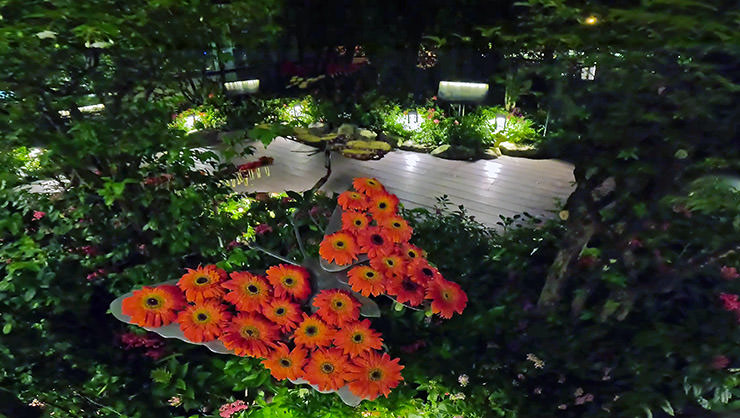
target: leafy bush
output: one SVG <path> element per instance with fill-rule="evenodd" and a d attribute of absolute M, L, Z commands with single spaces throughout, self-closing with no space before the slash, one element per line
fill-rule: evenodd
<path fill-rule="evenodd" d="M 185 110 L 175 116 L 171 126 L 187 133 L 209 129 L 219 129 L 226 125 L 226 118 L 218 108 L 210 105 L 202 105 L 197 107 Z"/>

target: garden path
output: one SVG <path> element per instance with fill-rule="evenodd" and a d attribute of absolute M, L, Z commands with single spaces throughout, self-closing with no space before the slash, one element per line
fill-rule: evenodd
<path fill-rule="evenodd" d="M 422 207 L 431 208 L 436 202 L 436 198 L 445 194 L 454 205 L 463 205 L 476 220 L 492 227 L 499 221 L 499 215 L 510 216 L 523 212 L 538 216 L 553 216 L 558 201 L 565 202 L 574 188 L 573 166 L 566 162 L 552 159 L 538 160 L 503 156 L 493 160 L 481 160 L 474 162 L 446 160 L 415 152 L 394 150 L 378 161 L 360 161 L 334 155 L 332 161 L 332 174 L 321 190 L 329 192 L 341 192 L 347 189 L 354 177 L 370 176 L 379 179 L 408 208 Z M 268 177 L 264 176 L 248 183 L 247 191 L 281 192 L 285 190 L 307 191 L 325 174 L 323 152 L 310 156 L 314 148 L 283 138 L 277 138 L 266 148 L 260 143 L 251 144 L 257 149 L 254 156 L 234 161 L 238 165 L 266 155 L 275 158 Z"/>

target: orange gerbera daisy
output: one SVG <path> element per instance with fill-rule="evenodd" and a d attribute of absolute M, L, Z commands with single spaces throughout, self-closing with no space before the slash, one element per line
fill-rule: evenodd
<path fill-rule="evenodd" d="M 313 353 L 310 358 L 304 369 L 305 374 L 304 377 L 312 384 L 317 385 L 318 389 L 323 391 L 336 390 L 344 386 L 346 382 L 345 373 L 349 364 L 347 356 L 343 354 L 341 350 L 337 348 L 330 348 L 332 349 L 320 350 Z"/>
<path fill-rule="evenodd" d="M 279 337 L 279 331 L 277 326 L 258 314 L 252 313 L 241 313 L 233 319 L 229 325 L 225 328 L 223 333 L 220 338 L 226 348 L 234 351 L 236 355 L 242 356 L 259 357 L 266 357 L 274 346 Z"/>
<path fill-rule="evenodd" d="M 177 312 L 186 306 L 186 301 L 182 292 L 177 286 L 169 285 L 161 285 L 156 287 L 149 287 L 145 286 L 141 289 L 133 292 L 132 296 L 124 299 L 122 303 L 122 313 L 131 317 L 131 323 L 144 327 L 158 327 L 170 324 L 177 318 Z"/>
<path fill-rule="evenodd" d="M 231 314 L 226 311 L 226 307 L 220 301 L 212 299 L 208 299 L 204 301 L 188 307 L 179 313 L 177 320 L 184 335 L 189 340 L 197 343 L 210 341 L 214 340 L 220 336 L 223 329 L 231 318 Z"/>
<path fill-rule="evenodd" d="M 354 189 L 360 192 L 367 194 L 368 196 L 372 196 L 386 192 L 384 187 L 377 179 L 373 178 L 355 178 L 353 181 L 353 185 Z"/>
<path fill-rule="evenodd" d="M 417 258 L 425 256 L 425 252 L 418 247 L 411 244 L 405 243 L 401 243 L 401 252 L 408 261 L 412 261 Z"/>
<path fill-rule="evenodd" d="M 346 291 L 338 289 L 327 289 L 321 291 L 313 300 L 312 305 L 318 308 L 316 314 L 324 320 L 327 324 L 340 326 L 349 322 L 356 321 L 359 317 L 359 311 L 360 303 Z"/>
<path fill-rule="evenodd" d="M 247 272 L 232 272 L 230 276 L 231 280 L 223 283 L 223 287 L 232 291 L 223 296 L 225 300 L 235 305 L 238 310 L 243 311 L 261 311 L 262 307 L 267 305 L 272 296 L 270 286 L 264 278 Z"/>
<path fill-rule="evenodd" d="M 461 315 L 466 306 L 468 299 L 466 294 L 457 283 L 452 282 L 439 278 L 430 282 L 426 297 L 432 300 L 431 306 L 432 312 L 437 313 L 442 317 L 450 319 L 455 311 Z"/>
<path fill-rule="evenodd" d="M 293 380 L 297 379 L 303 375 L 303 368 L 306 363 L 308 352 L 304 348 L 296 347 L 291 351 L 284 343 L 277 343 L 274 350 L 266 359 L 262 360 L 262 364 L 271 372 L 272 376 L 279 380 L 289 379 Z"/>
<path fill-rule="evenodd" d="M 360 252 L 367 253 L 368 257 L 372 258 L 391 253 L 394 249 L 393 243 L 386 233 L 384 229 L 377 227 L 368 227 L 363 232 L 358 235 L 357 240 L 360 248 Z"/>
<path fill-rule="evenodd" d="M 395 253 L 393 253 L 386 255 L 381 255 L 370 259 L 370 265 L 375 269 L 387 276 L 393 275 L 402 276 L 406 274 L 406 262 L 401 256 Z"/>
<path fill-rule="evenodd" d="M 262 312 L 265 317 L 279 326 L 282 332 L 286 333 L 291 331 L 297 327 L 297 323 L 301 321 L 301 315 L 302 311 L 298 305 L 285 298 L 275 298 L 266 306 L 262 306 Z"/>
<path fill-rule="evenodd" d="M 365 320 L 344 325 L 342 329 L 338 330 L 334 338 L 335 345 L 343 350 L 343 352 L 351 357 L 355 357 L 363 353 L 374 349 L 379 350 L 382 346 L 382 339 L 380 333 L 370 328 L 370 321 L 366 319 Z"/>
<path fill-rule="evenodd" d="M 335 331 L 315 315 L 309 316 L 304 313 L 302 322 L 298 326 L 293 335 L 293 339 L 296 344 L 303 346 L 311 350 L 317 347 L 326 347 L 330 346 Z"/>
<path fill-rule="evenodd" d="M 394 216 L 397 214 L 397 208 L 399 201 L 397 197 L 392 194 L 384 193 L 373 196 L 369 205 L 369 209 L 372 215 L 375 220 L 380 220 L 387 217 Z"/>
<path fill-rule="evenodd" d="M 407 303 L 412 306 L 415 306 L 421 304 L 425 295 L 425 288 L 412 280 L 407 276 L 392 276 L 386 278 L 386 292 L 391 295 L 396 296 L 396 300 L 401 303 Z"/>
<path fill-rule="evenodd" d="M 426 285 L 430 281 L 437 278 L 443 278 L 437 269 L 431 266 L 426 259 L 420 257 L 408 264 L 407 273 L 412 280 L 422 285 Z"/>
<path fill-rule="evenodd" d="M 368 200 L 367 196 L 357 192 L 351 191 L 345 191 L 338 196 L 338 204 L 345 210 L 349 210 L 353 209 L 362 211 L 367 210 L 368 206 Z"/>
<path fill-rule="evenodd" d="M 348 271 L 349 283 L 353 290 L 365 296 L 376 296 L 385 292 L 384 278 L 383 274 L 379 271 L 369 266 L 363 266 L 365 265 L 355 267 Z"/>
<path fill-rule="evenodd" d="M 213 298 L 219 298 L 225 293 L 224 289 L 220 286 L 220 282 L 226 279 L 226 272 L 214 265 L 209 265 L 195 269 L 187 269 L 187 273 L 182 276 L 176 284 L 185 294 L 186 299 L 191 302 L 201 302 L 206 299 Z"/>
<path fill-rule="evenodd" d="M 311 289 L 309 281 L 309 272 L 303 267 L 286 264 L 279 265 L 270 267 L 266 272 L 267 278 L 270 283 L 273 287 L 275 296 L 280 297 L 287 295 L 292 297 L 298 301 L 306 299 L 311 293 Z"/>
<path fill-rule="evenodd" d="M 342 229 L 346 231 L 351 233 L 356 234 L 364 230 L 369 224 L 369 218 L 364 213 L 356 211 L 345 211 L 342 215 Z"/>
<path fill-rule="evenodd" d="M 352 393 L 360 397 L 372 400 L 376 399 L 381 394 L 387 397 L 393 387 L 394 389 L 402 379 L 401 372 L 404 366 L 400 365 L 398 358 L 391 360 L 390 356 L 386 353 L 380 354 L 376 352 L 369 352 L 364 355 L 353 359 L 349 365 L 347 376 L 349 381 L 349 388 Z"/>
<path fill-rule="evenodd" d="M 385 218 L 381 218 L 378 223 L 386 232 L 393 242 L 398 243 L 407 242 L 411 237 L 413 230 L 408 224 L 406 220 L 399 216 L 390 216 Z"/>
<path fill-rule="evenodd" d="M 320 245 L 319 252 L 321 257 L 327 261 L 335 263 L 339 265 L 345 265 L 350 264 L 357 259 L 358 251 L 356 242 L 352 235 L 341 231 L 324 237 Z"/>

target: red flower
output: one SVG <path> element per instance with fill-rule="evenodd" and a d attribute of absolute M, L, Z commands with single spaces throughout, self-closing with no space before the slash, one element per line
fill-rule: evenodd
<path fill-rule="evenodd" d="M 720 299 L 722 300 L 725 310 L 730 311 L 735 311 L 740 310 L 740 301 L 738 301 L 738 294 L 734 294 L 720 293 Z"/>
<path fill-rule="evenodd" d="M 727 280 L 731 280 L 736 279 L 740 277 L 740 275 L 735 267 L 723 266 L 722 266 L 720 270 L 720 274 L 723 279 Z"/>
<path fill-rule="evenodd" d="M 340 325 L 355 321 L 359 318 L 359 310 L 360 304 L 349 292 L 338 289 L 327 289 L 321 291 L 313 300 L 312 305 L 318 308 L 316 314 L 329 325 Z"/>
<path fill-rule="evenodd" d="M 392 253 L 395 248 L 391 239 L 385 229 L 378 227 L 369 227 L 358 234 L 357 241 L 360 247 L 360 251 L 372 258 Z"/>
<path fill-rule="evenodd" d="M 433 279 L 441 279 L 443 278 L 437 269 L 429 265 L 426 259 L 422 258 L 418 258 L 408 264 L 407 273 L 412 280 L 422 285 L 425 285 Z"/>
<path fill-rule="evenodd" d="M 726 356 L 722 355 L 718 355 L 713 358 L 713 359 L 711 364 L 714 369 L 720 370 L 725 368 L 729 365 L 730 361 L 729 360 Z"/>
<path fill-rule="evenodd" d="M 255 234 L 260 236 L 268 233 L 273 232 L 273 230 L 271 226 L 267 224 L 260 224 L 254 227 Z"/>
<path fill-rule="evenodd" d="M 431 308 L 433 313 L 439 313 L 441 317 L 450 319 L 455 311 L 460 315 L 465 308 L 468 300 L 467 296 L 458 284 L 439 278 L 430 282 L 426 295 L 428 299 L 432 300 Z M 737 294 L 734 298 L 737 299 Z"/>
<path fill-rule="evenodd" d="M 377 398 L 381 394 L 387 397 L 393 387 L 394 389 L 402 379 L 401 370 L 405 367 L 399 364 L 399 359 L 391 359 L 387 353 L 380 354 L 376 352 L 370 352 L 362 356 L 353 359 L 347 369 L 347 375 L 349 382 L 349 388 L 352 393 L 358 396 L 372 400 Z"/>
<path fill-rule="evenodd" d="M 45 212 L 39 211 L 34 211 L 33 214 L 33 220 L 39 220 L 43 218 L 46 214 Z"/>
<path fill-rule="evenodd" d="M 421 304 L 424 298 L 425 292 L 424 287 L 413 281 L 410 278 L 402 276 L 391 276 L 386 278 L 386 292 L 392 296 L 396 296 L 396 300 L 400 303 L 407 303 L 410 305 L 415 306 Z"/>

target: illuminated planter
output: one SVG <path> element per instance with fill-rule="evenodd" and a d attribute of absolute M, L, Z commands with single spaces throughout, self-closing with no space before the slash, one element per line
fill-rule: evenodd
<path fill-rule="evenodd" d="M 250 94 L 257 93 L 259 89 L 260 79 L 253 79 L 251 80 L 244 80 L 240 81 L 228 82 L 224 83 L 224 86 L 228 93 L 233 94 Z"/>
<path fill-rule="evenodd" d="M 449 101 L 462 102 L 462 101 L 473 102 L 478 102 L 484 100 L 487 94 L 489 87 L 489 85 L 485 83 L 474 83 L 451 81 L 440 81 L 438 91 L 439 98 Z"/>

